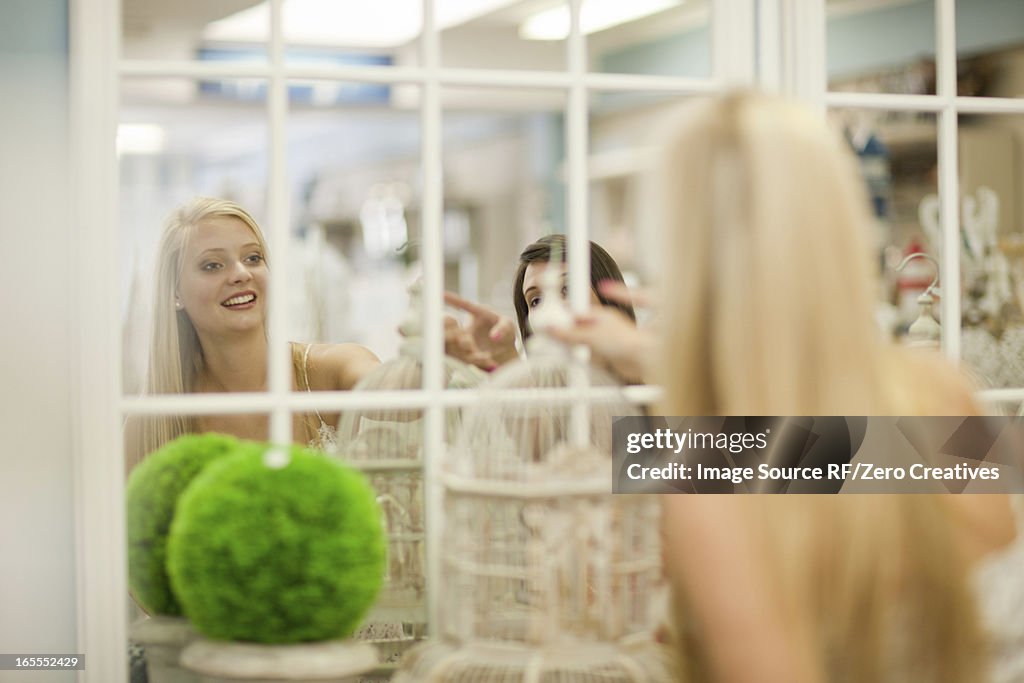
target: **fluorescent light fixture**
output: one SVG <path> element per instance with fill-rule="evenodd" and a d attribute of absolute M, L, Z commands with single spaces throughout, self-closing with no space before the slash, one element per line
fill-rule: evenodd
<path fill-rule="evenodd" d="M 154 124 L 119 124 L 116 139 L 117 155 L 138 154 L 158 154 L 164 150 L 166 137 L 165 131 L 161 126 Z"/>
<path fill-rule="evenodd" d="M 582 33 L 589 34 L 642 18 L 682 4 L 684 0 L 582 0 L 580 21 Z M 570 26 L 570 13 L 566 3 L 530 16 L 519 26 L 519 37 L 530 40 L 563 40 L 568 37 Z"/>
<path fill-rule="evenodd" d="M 407 43 L 419 36 L 423 21 L 421 0 L 285 0 L 282 11 L 284 35 L 287 44 L 368 48 L 391 48 Z M 209 24 L 202 35 L 206 40 L 229 42 L 263 42 L 269 39 L 269 3 L 264 2 Z M 439 0 L 435 3 L 437 26 L 443 30 L 513 4 L 516 0 Z"/>

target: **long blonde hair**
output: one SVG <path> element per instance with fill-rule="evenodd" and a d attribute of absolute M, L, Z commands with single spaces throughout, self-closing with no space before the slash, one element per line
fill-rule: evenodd
<path fill-rule="evenodd" d="M 813 115 L 780 99 L 737 93 L 700 104 L 668 143 L 660 174 L 664 231 L 666 240 L 665 291 L 679 297 L 667 319 L 666 337 L 678 343 L 663 359 L 667 400 L 683 415 L 716 414 L 783 414 L 870 414 L 886 405 L 887 352 L 873 323 L 873 284 L 867 240 L 873 229 L 862 184 L 856 180 L 852 158 L 841 151 L 840 142 Z"/>
<path fill-rule="evenodd" d="M 873 318 L 874 294 L 869 238 L 874 228 L 865 193 L 850 153 L 816 116 L 782 100 L 750 93 L 733 93 L 692 106 L 667 140 L 658 170 L 660 225 L 666 248 L 662 271 L 665 300 L 663 347 L 658 358 L 666 394 L 661 409 L 665 415 L 896 415 L 917 413 L 927 403 L 915 399 L 914 377 L 878 332 Z M 869 498 L 848 494 L 828 496 L 762 495 L 752 502 L 753 518 L 771 565 L 766 568 L 788 601 L 807 615 L 831 681 L 916 680 L 961 682 L 981 679 L 979 633 L 963 561 L 954 544 L 946 508 L 936 496 L 876 495 Z M 703 658 L 699 639 L 686 654 L 696 663 Z"/>
<path fill-rule="evenodd" d="M 244 222 L 254 234 L 266 261 L 268 252 L 264 236 L 253 216 L 233 202 L 216 198 L 198 197 L 173 211 L 165 223 L 157 252 L 157 276 L 153 305 L 153 324 L 146 387 L 146 394 L 180 394 L 194 392 L 196 378 L 203 365 L 203 352 L 194 326 L 186 313 L 175 309 L 175 300 L 182 269 L 183 254 L 202 222 L 214 217 L 234 217 Z M 180 435 L 195 431 L 195 418 L 191 416 L 163 416 L 144 419 L 140 435 L 141 442 L 136 449 L 137 457 L 141 457 Z"/>

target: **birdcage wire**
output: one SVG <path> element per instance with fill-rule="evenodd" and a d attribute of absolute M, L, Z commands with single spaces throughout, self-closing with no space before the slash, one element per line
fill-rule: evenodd
<path fill-rule="evenodd" d="M 426 575 L 423 464 L 422 457 L 423 425 L 421 409 L 384 408 L 348 411 L 343 414 L 339 424 L 337 453 L 349 463 L 363 470 L 375 490 L 388 536 L 388 554 L 384 587 L 368 619 L 372 622 L 400 622 L 409 625 L 414 633 L 423 631 L 426 621 Z M 383 391 L 422 388 L 421 287 L 416 283 L 409 288 L 410 306 L 400 329 L 405 337 L 398 358 L 382 364 L 353 387 L 355 391 Z M 443 373 L 448 388 L 471 388 L 480 384 L 485 373 L 447 356 Z M 459 419 L 459 409 L 446 410 L 445 438 L 454 436 Z"/>
<path fill-rule="evenodd" d="M 666 648 L 649 639 L 624 641 L 611 649 L 604 644 L 578 643 L 574 647 L 538 649 L 520 646 L 479 643 L 457 645 L 450 642 L 429 642 L 410 651 L 403 660 L 400 668 L 392 680 L 396 683 L 583 683 L 620 683 L 624 681 L 679 681 L 679 668 Z"/>
<path fill-rule="evenodd" d="M 574 360 L 566 349 L 539 330 L 530 341 L 528 359 L 507 365 L 490 376 L 477 403 L 465 409 L 458 437 L 446 452 L 441 471 L 444 500 L 444 530 L 440 551 L 443 581 L 438 639 L 406 654 L 394 681 L 558 683 L 674 680 L 670 657 L 652 638 L 665 597 L 661 579 L 659 508 L 654 497 L 612 495 L 611 429 L 613 417 L 641 414 L 637 407 L 606 390 L 587 398 L 587 389 L 615 387 L 618 383 L 603 371 Z M 569 387 L 578 387 L 581 398 L 506 402 L 501 395 L 509 389 Z"/>

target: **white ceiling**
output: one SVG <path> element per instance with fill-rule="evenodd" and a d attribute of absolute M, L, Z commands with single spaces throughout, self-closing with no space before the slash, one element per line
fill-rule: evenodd
<path fill-rule="evenodd" d="M 163 125 L 169 132 L 169 150 L 190 155 L 203 150 L 206 156 L 226 158 L 250 148 L 253 140 L 265 140 L 266 108 L 261 104 L 197 101 L 195 84 L 186 79 L 128 79 L 122 86 L 122 121 Z M 553 69 L 565 67 L 564 43 L 519 40 L 516 29 L 526 16 L 557 4 L 562 0 L 521 0 L 443 32 L 442 46 L 444 63 L 460 66 Z M 124 56 L 133 59 L 193 59 L 207 24 L 257 4 L 261 0 L 122 0 Z M 708 0 L 689 0 L 680 7 L 587 36 L 591 56 L 676 33 L 708 22 Z M 551 93 L 516 92 L 502 97 L 490 91 L 445 92 L 445 109 L 475 108 L 493 116 L 503 111 L 543 111 L 561 107 L 562 102 L 551 102 Z M 388 106 L 348 108 L 346 119 L 361 120 L 385 109 L 396 110 L 415 119 L 416 94 L 413 88 L 396 88 Z M 296 135 L 299 121 L 308 121 L 307 136 L 325 134 L 338 121 L 337 113 L 326 119 L 298 111 L 292 122 Z M 831 5 L 848 10 L 854 4 L 875 7 L 909 0 L 829 0 Z M 407 46 L 396 51 L 396 63 L 415 59 L 415 48 Z"/>
<path fill-rule="evenodd" d="M 175 0 L 122 0 L 123 50 L 127 58 L 179 58 L 192 54 L 202 41 L 202 33 L 207 24 L 258 4 L 261 0 Z M 634 22 L 591 35 L 592 47 L 605 49 L 669 34 L 687 26 L 706 21 L 707 0 L 689 0 L 680 6 Z M 525 18 L 539 11 L 561 4 L 561 0 L 512 0 L 509 4 L 497 10 L 486 13 L 450 30 L 460 31 L 479 30 L 486 32 L 498 28 L 514 31 Z M 437 0 L 442 7 L 445 0 Z"/>

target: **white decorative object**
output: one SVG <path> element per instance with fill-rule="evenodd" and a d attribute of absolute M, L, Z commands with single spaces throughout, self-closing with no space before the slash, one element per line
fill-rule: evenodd
<path fill-rule="evenodd" d="M 389 540 L 387 570 L 382 591 L 368 619 L 371 628 L 380 623 L 409 624 L 412 631 L 422 633 L 426 625 L 423 469 L 422 454 L 422 411 L 417 409 L 371 409 L 343 412 L 338 433 L 338 454 L 350 464 L 364 471 L 377 493 Z M 403 390 L 422 388 L 422 313 L 420 284 L 416 283 L 409 288 L 410 304 L 407 316 L 400 329 L 404 337 L 399 357 L 380 366 L 354 388 L 358 391 Z M 477 386 L 486 377 L 483 372 L 451 358 L 445 358 L 445 379 L 447 388 L 468 388 Z M 453 437 L 458 423 L 458 411 L 453 409 L 447 412 L 446 434 Z M 386 659 L 396 658 L 385 654 Z"/>
<path fill-rule="evenodd" d="M 964 288 L 963 329 L 961 340 L 962 359 L 985 389 L 1024 386 L 1024 328 L 1020 321 L 1021 296 L 1014 289 L 1024 288 L 1024 270 L 1012 272 L 1009 261 L 998 245 L 999 199 L 995 192 L 986 187 L 979 187 L 975 197 L 967 196 L 963 198 L 961 215 L 963 240 L 961 255 Z M 938 250 L 941 240 L 938 218 L 938 197 L 931 195 L 923 200 L 919 208 L 919 216 L 934 249 Z"/>
<path fill-rule="evenodd" d="M 938 286 L 939 276 L 939 267 L 934 258 L 922 252 L 915 252 L 905 257 L 896 268 L 897 272 L 903 270 L 911 260 L 921 258 L 931 262 L 935 269 L 935 276 L 931 283 L 917 299 L 920 309 L 918 317 L 909 327 L 905 341 L 906 345 L 915 348 L 931 348 L 936 349 L 940 346 L 941 334 L 941 327 L 933 315 L 932 308 L 935 302 L 935 296 L 941 296 Z"/>
<path fill-rule="evenodd" d="M 996 193 L 986 186 L 977 189 L 977 198 L 968 195 L 963 197 L 961 211 L 961 250 L 962 278 L 965 296 L 964 321 L 967 326 L 977 325 L 987 321 L 996 321 L 995 327 L 1000 327 L 1004 307 L 1013 303 L 1014 296 L 1009 263 L 998 246 L 999 199 Z M 919 205 L 919 219 L 934 253 L 938 253 L 941 248 L 942 238 L 939 216 L 940 207 L 938 197 L 933 194 L 925 197 Z"/>
<path fill-rule="evenodd" d="M 178 661 L 184 647 L 197 636 L 185 618 L 155 615 L 150 617 L 143 617 L 132 624 L 130 630 L 130 641 L 143 647 L 146 664 L 148 683 L 199 683 L 196 674 L 182 667 Z"/>
<path fill-rule="evenodd" d="M 350 640 L 292 644 L 264 644 L 209 640 L 197 637 L 183 652 L 181 657 L 182 665 L 199 676 L 198 680 L 204 683 L 280 683 L 284 681 L 299 683 L 355 683 L 361 676 L 377 667 L 377 651 L 369 644 Z"/>
<path fill-rule="evenodd" d="M 1024 386 L 1024 325 L 1015 324 L 1007 327 L 998 338 L 994 336 L 986 329 L 978 327 L 963 330 L 961 341 L 963 363 L 974 373 L 982 388 L 1007 388 Z"/>
<path fill-rule="evenodd" d="M 397 683 L 454 682 L 544 683 L 675 681 L 667 650 L 653 641 L 652 634 L 664 595 L 662 591 L 658 500 L 652 496 L 612 495 L 611 425 L 613 416 L 638 414 L 613 389 L 618 386 L 607 374 L 574 362 L 568 351 L 545 334 L 545 329 L 566 317 L 562 312 L 536 310 L 530 320 L 536 332 L 527 343 L 528 360 L 511 363 L 493 374 L 480 401 L 465 410 L 458 440 L 443 462 L 444 528 L 440 551 L 444 581 L 437 637 L 408 652 L 393 680 Z M 600 388 L 603 393 L 589 398 L 544 397 L 565 387 Z M 556 289 L 547 284 L 542 306 L 562 305 Z M 515 391 L 524 401 L 508 395 Z"/>

